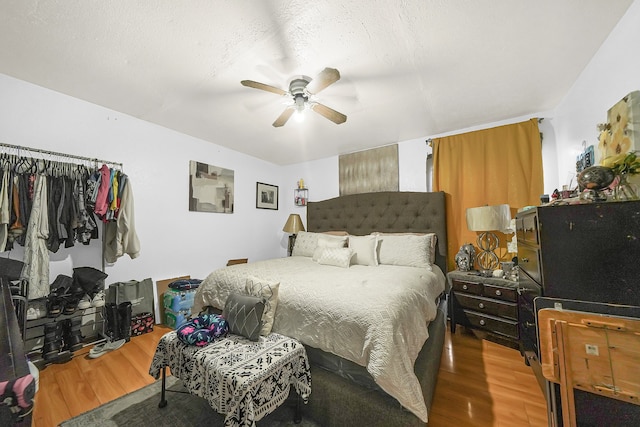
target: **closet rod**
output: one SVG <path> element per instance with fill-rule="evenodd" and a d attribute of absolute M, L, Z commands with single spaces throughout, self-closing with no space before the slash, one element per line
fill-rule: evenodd
<path fill-rule="evenodd" d="M 46 150 L 27 147 L 10 144 L 2 143 L 0 141 L 0 147 L 12 148 L 15 149 L 29 151 L 47 155 L 53 155 L 63 157 L 71 158 L 79 160 L 88 161 L 107 164 L 121 166 L 119 167 L 123 168 L 123 163 L 118 162 L 109 161 L 100 159 L 74 155 Z"/>

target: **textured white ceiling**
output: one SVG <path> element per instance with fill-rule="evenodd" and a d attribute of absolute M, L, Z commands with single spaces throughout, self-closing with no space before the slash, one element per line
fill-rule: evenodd
<path fill-rule="evenodd" d="M 279 164 L 292 164 L 554 109 L 633 0 L 312 0 L 189 0 L 0 0 L 0 72 L 20 79 Z M 318 94 L 318 101 L 347 115 L 346 123 L 337 125 L 309 110 L 303 123 L 290 120 L 282 129 L 271 125 L 284 108 L 281 96 L 241 86 L 240 80 L 249 79 L 286 89 L 291 78 L 298 75 L 314 76 L 326 67 L 338 68 L 343 78 Z"/>

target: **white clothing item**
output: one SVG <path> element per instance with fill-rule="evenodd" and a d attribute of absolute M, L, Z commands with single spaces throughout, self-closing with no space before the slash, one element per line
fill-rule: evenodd
<path fill-rule="evenodd" d="M 35 187 L 32 209 L 27 227 L 27 232 L 25 240 L 24 259 L 24 266 L 22 272 L 21 277 L 29 281 L 29 293 L 28 297 L 30 300 L 48 296 L 50 292 L 49 275 L 49 252 L 46 245 L 49 234 L 49 226 L 47 206 L 47 181 L 45 175 L 37 175 L 34 187 Z"/>
<path fill-rule="evenodd" d="M 133 193 L 131 187 L 131 182 L 129 179 L 121 195 L 121 202 L 117 220 L 106 223 L 104 237 L 106 241 L 104 255 L 106 261 L 110 263 L 115 263 L 119 257 L 128 254 L 133 260 L 139 256 L 140 248 L 140 243 L 135 230 L 135 217 Z"/>
<path fill-rule="evenodd" d="M 8 236 L 8 228 L 10 220 L 10 212 L 8 192 L 9 192 L 9 174 L 6 169 L 3 174 L 2 181 L 0 189 L 0 252 L 4 252 L 6 249 L 6 244 Z"/>

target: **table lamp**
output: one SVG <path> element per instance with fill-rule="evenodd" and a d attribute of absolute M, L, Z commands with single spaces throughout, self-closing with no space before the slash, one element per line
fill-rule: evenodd
<path fill-rule="evenodd" d="M 283 228 L 284 232 L 290 233 L 288 244 L 288 256 L 291 256 L 293 247 L 295 242 L 296 234 L 300 231 L 305 231 L 305 229 L 299 214 L 290 214 Z"/>
<path fill-rule="evenodd" d="M 483 276 L 491 276 L 493 271 L 499 266 L 499 259 L 495 252 L 499 241 L 496 235 L 493 231 L 500 230 L 504 230 L 509 227 L 511 218 L 510 209 L 508 204 L 477 207 L 466 209 L 466 218 L 468 230 L 481 232 L 478 236 L 477 243 L 480 250 L 476 258 L 479 270 Z"/>

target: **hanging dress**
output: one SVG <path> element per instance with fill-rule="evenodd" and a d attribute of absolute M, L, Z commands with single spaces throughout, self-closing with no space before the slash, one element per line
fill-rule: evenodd
<path fill-rule="evenodd" d="M 22 272 L 21 277 L 29 281 L 29 300 L 48 296 L 50 291 L 49 278 L 49 252 L 47 248 L 47 242 L 49 230 L 49 226 L 47 206 L 47 180 L 45 175 L 37 175 L 34 187 L 33 203 L 31 210 L 25 238 L 24 265 Z"/>

